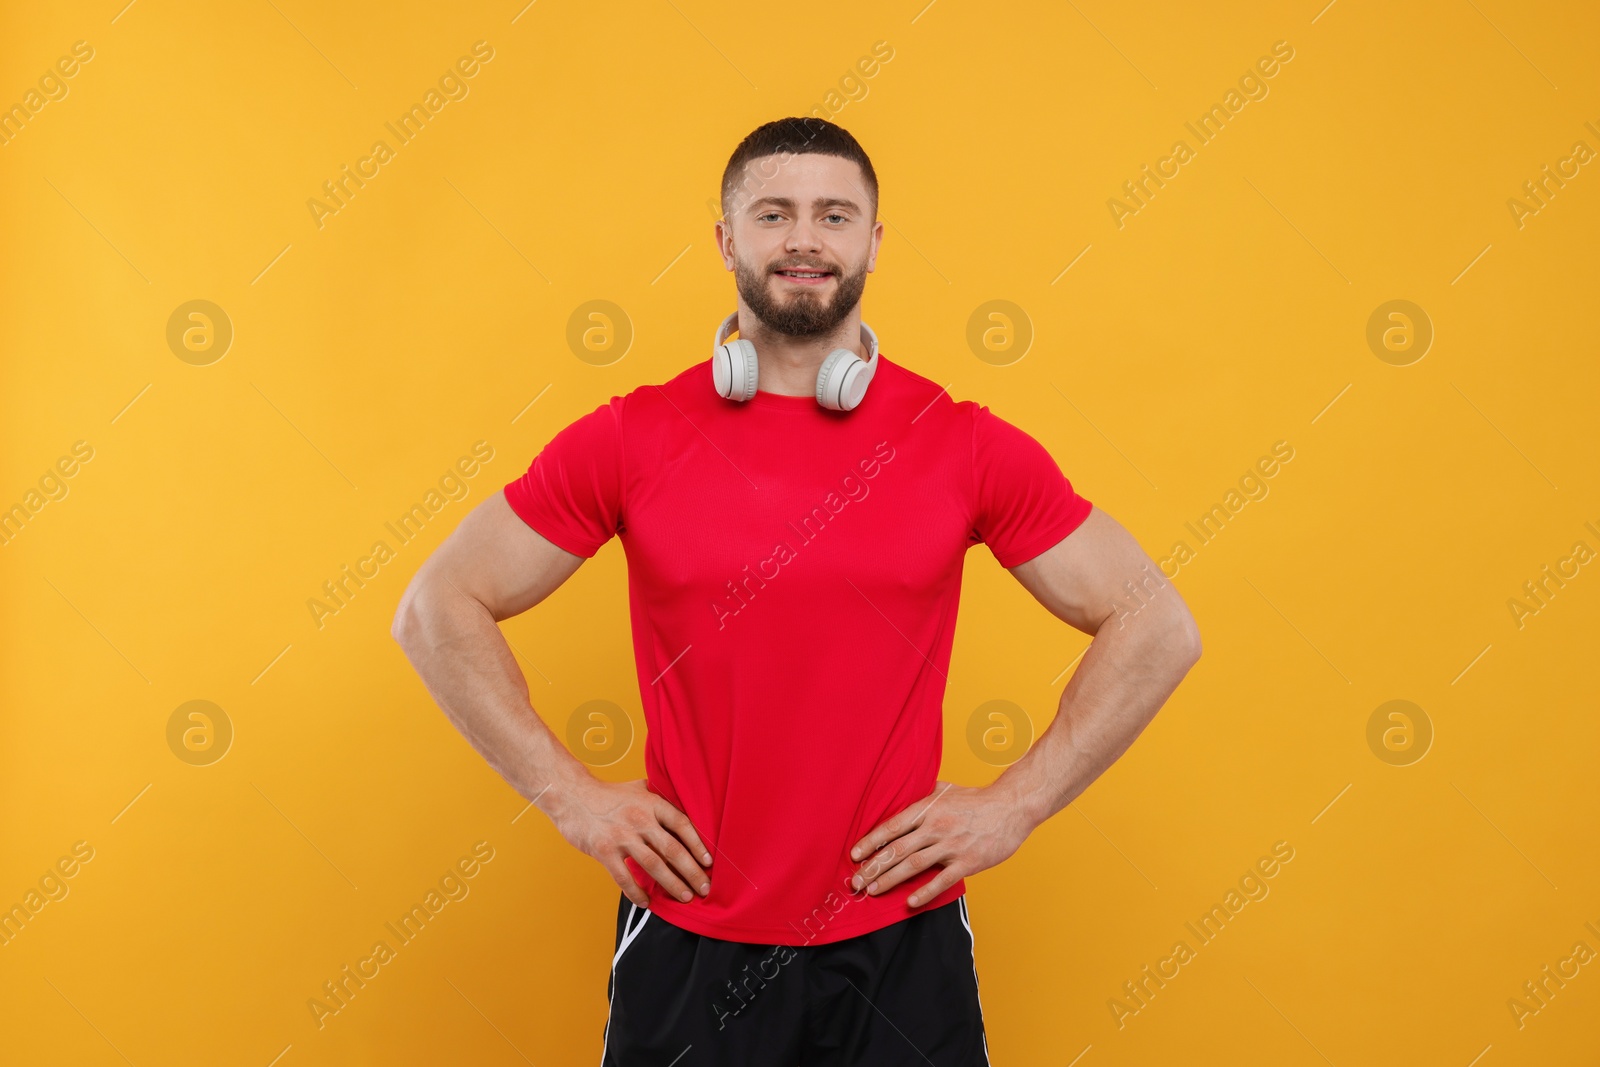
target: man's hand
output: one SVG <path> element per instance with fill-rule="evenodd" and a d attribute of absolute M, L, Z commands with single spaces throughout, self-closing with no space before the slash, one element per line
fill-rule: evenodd
<path fill-rule="evenodd" d="M 590 778 L 565 790 L 567 801 L 551 819 L 560 833 L 574 847 L 597 860 L 609 872 L 630 901 L 647 908 L 650 898 L 623 861 L 630 856 L 666 891 L 682 901 L 692 900 L 691 885 L 702 895 L 709 893 L 709 880 L 702 867 L 709 867 L 713 859 L 686 815 L 657 794 L 648 791 L 644 778 L 618 784 Z"/>
<path fill-rule="evenodd" d="M 962 878 L 994 866 L 1014 854 L 1032 829 L 1012 799 L 994 786 L 968 787 L 939 782 L 934 793 L 886 820 L 865 837 L 851 851 L 852 860 L 863 861 L 851 883 L 856 890 L 865 885 L 869 895 L 877 895 L 932 866 L 942 866 L 941 872 L 907 898 L 912 907 L 926 903 Z"/>
<path fill-rule="evenodd" d="M 1033 829 L 1076 798 L 1129 747 L 1201 654 L 1199 632 L 1184 602 L 1129 533 L 1108 515 L 1094 507 L 1077 530 L 1041 554 L 1009 570 L 1052 614 L 1094 638 L 1062 695 L 1055 718 L 1040 738 L 989 786 L 974 789 L 940 782 L 933 794 L 882 823 L 852 849 L 851 859 L 861 863 L 850 885 L 876 895 L 936 865 L 944 868 L 907 899 L 912 907 L 928 903 L 961 878 L 996 865 L 1014 853 Z"/>

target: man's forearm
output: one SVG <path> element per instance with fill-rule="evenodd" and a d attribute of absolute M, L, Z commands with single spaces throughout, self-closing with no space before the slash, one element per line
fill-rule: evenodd
<path fill-rule="evenodd" d="M 408 590 L 397 613 L 393 633 L 440 708 L 480 754 L 514 788 L 552 818 L 569 797 L 570 788 L 591 777 L 532 709 L 526 682 L 495 620 L 483 605 L 456 590 L 446 578 L 420 584 Z"/>
<path fill-rule="evenodd" d="M 997 779 L 993 786 L 1011 794 L 1032 829 L 1075 799 L 1129 747 L 1176 688 L 1198 657 L 1198 636 L 1187 610 L 1145 612 L 1126 627 L 1111 619 L 1103 624 L 1063 693 L 1055 720 L 1028 752 Z"/>

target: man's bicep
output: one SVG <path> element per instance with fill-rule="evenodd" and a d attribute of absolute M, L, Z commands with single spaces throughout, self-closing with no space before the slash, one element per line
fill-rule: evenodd
<path fill-rule="evenodd" d="M 1142 582 L 1161 581 L 1160 571 L 1134 537 L 1111 516 L 1095 507 L 1073 532 L 1038 556 L 1009 569 L 1011 574 L 1054 615 L 1085 633 L 1094 634 L 1108 617 L 1115 613 L 1119 601 L 1127 596 L 1126 581 L 1138 588 Z"/>
<path fill-rule="evenodd" d="M 546 598 L 575 572 L 586 557 L 562 549 L 537 532 L 508 505 L 503 492 L 496 492 L 477 505 L 424 563 L 413 584 L 420 587 L 446 579 L 455 590 L 483 604 L 497 621 L 522 613 Z"/>

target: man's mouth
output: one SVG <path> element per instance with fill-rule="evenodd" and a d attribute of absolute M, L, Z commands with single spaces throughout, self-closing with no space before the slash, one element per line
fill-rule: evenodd
<path fill-rule="evenodd" d="M 783 268 L 775 271 L 776 274 L 796 283 L 814 285 L 819 284 L 832 277 L 832 272 L 825 270 L 815 270 L 799 268 Z"/>

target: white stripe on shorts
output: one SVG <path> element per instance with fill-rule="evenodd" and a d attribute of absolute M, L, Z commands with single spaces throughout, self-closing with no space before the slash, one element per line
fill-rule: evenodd
<path fill-rule="evenodd" d="M 637 937 L 652 913 L 647 909 L 642 909 L 636 904 L 630 902 L 630 911 L 625 919 L 623 937 L 614 955 L 612 963 L 610 996 L 608 998 L 608 1016 L 603 1038 L 601 1067 L 603 1067 L 609 1035 L 610 1011 L 611 1002 L 614 998 L 616 979 L 616 967 L 623 954 Z M 633 920 L 636 913 L 641 916 L 636 925 Z"/>
<path fill-rule="evenodd" d="M 961 920 L 968 933 L 973 959 L 973 969 L 976 995 L 977 973 L 975 963 L 975 941 L 969 919 L 965 894 L 958 898 Z M 983 1038 L 983 1046 L 986 1064 L 990 1063 L 985 1034 Z M 982 1017 L 981 997 L 979 997 L 980 1021 Z"/>

